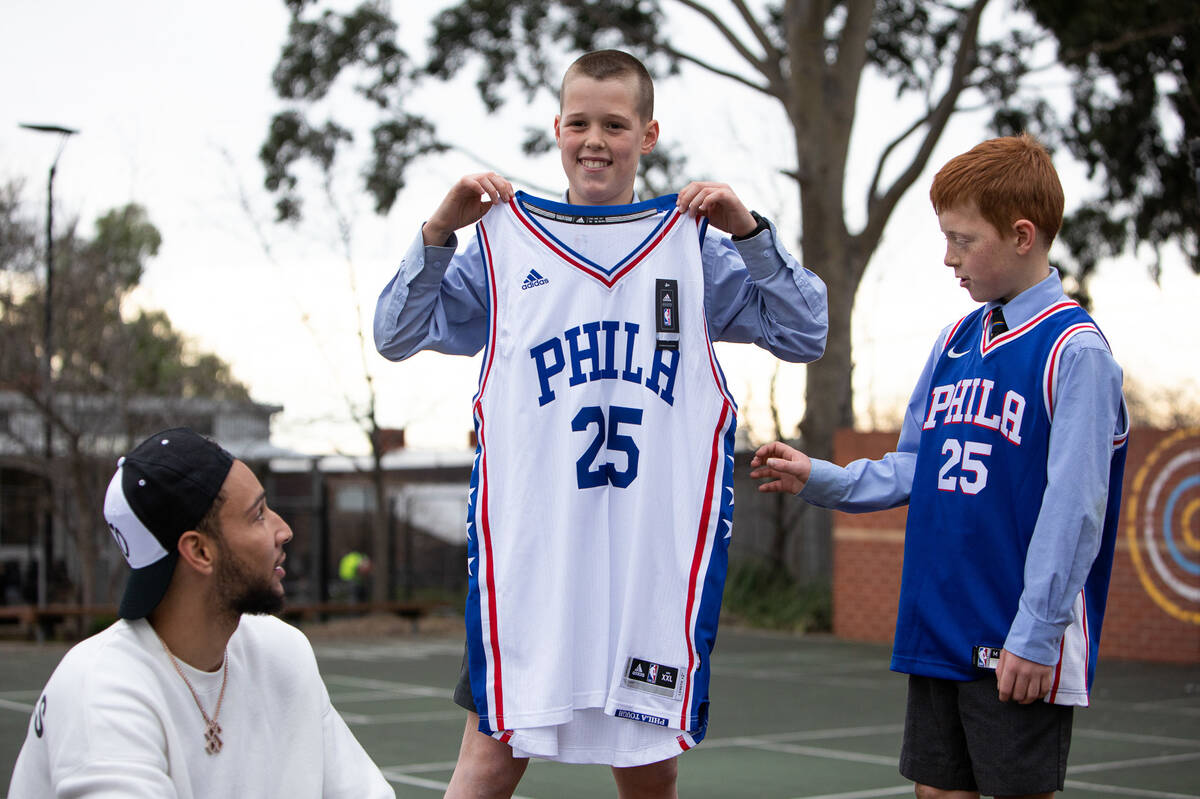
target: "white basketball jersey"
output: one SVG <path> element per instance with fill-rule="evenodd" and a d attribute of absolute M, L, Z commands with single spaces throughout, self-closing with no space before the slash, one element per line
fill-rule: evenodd
<path fill-rule="evenodd" d="M 479 245 L 489 281 L 490 327 L 474 409 L 478 448 L 472 480 L 469 526 L 468 645 L 472 690 L 485 733 L 566 723 L 576 709 L 599 708 L 609 715 L 677 730 L 684 750 L 702 737 L 706 726 L 710 654 L 715 637 L 731 529 L 735 403 L 729 396 L 706 329 L 701 259 L 702 223 L 677 212 L 674 195 L 624 206 L 574 206 L 518 194 L 510 203 L 493 207 L 478 225 Z"/>

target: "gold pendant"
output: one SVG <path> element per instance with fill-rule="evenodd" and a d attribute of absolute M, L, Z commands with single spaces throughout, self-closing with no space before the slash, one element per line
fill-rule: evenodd
<path fill-rule="evenodd" d="M 205 732 L 206 745 L 205 750 L 207 754 L 212 755 L 221 751 L 223 743 L 220 737 L 222 730 L 216 720 L 207 721 Z"/>

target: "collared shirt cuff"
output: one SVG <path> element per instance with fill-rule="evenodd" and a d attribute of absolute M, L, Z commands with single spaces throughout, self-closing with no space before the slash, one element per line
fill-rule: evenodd
<path fill-rule="evenodd" d="M 410 285 L 417 282 L 428 285 L 439 284 L 449 266 L 452 259 L 456 252 L 458 243 L 456 234 L 452 234 L 447 244 L 443 246 L 423 245 L 423 263 L 417 265 L 416 274 L 406 274 L 406 283 Z"/>
<path fill-rule="evenodd" d="M 830 462 L 819 459 L 811 458 L 811 475 L 797 496 L 812 504 L 822 507 L 829 507 L 836 503 L 843 492 L 840 478 L 844 473 L 843 469 Z"/>
<path fill-rule="evenodd" d="M 1060 645 L 1064 631 L 1061 626 L 1039 621 L 1024 610 L 1019 610 L 1011 626 L 1004 645 L 1005 649 L 1025 659 L 1044 665 L 1052 665 L 1058 662 Z"/>
<path fill-rule="evenodd" d="M 768 229 L 761 232 L 748 239 L 731 242 L 738 251 L 752 279 L 756 281 L 770 277 L 787 264 L 786 255 L 780 251 L 774 224 L 768 220 Z"/>

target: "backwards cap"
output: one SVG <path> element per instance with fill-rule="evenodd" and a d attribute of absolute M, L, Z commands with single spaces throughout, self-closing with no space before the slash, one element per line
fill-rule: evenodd
<path fill-rule="evenodd" d="M 211 508 L 233 464 L 233 456 L 214 442 L 187 428 L 172 428 L 151 436 L 118 461 L 117 469 L 108 487 L 104 504 L 104 515 L 113 536 L 132 569 L 119 609 L 120 617 L 130 619 L 144 618 L 159 604 L 170 583 L 178 557 L 177 545 L 182 533 L 195 528 Z"/>

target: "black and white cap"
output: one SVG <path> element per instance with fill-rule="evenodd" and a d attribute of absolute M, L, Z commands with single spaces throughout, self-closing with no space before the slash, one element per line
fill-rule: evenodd
<path fill-rule="evenodd" d="M 151 436 L 118 461 L 118 467 L 107 489 L 104 506 L 104 516 L 114 538 L 132 569 L 119 609 L 120 617 L 128 619 L 144 618 L 157 606 L 169 586 L 178 557 L 177 545 L 182 533 L 195 528 L 212 506 L 233 464 L 233 456 L 214 442 L 187 428 L 172 428 Z"/>

